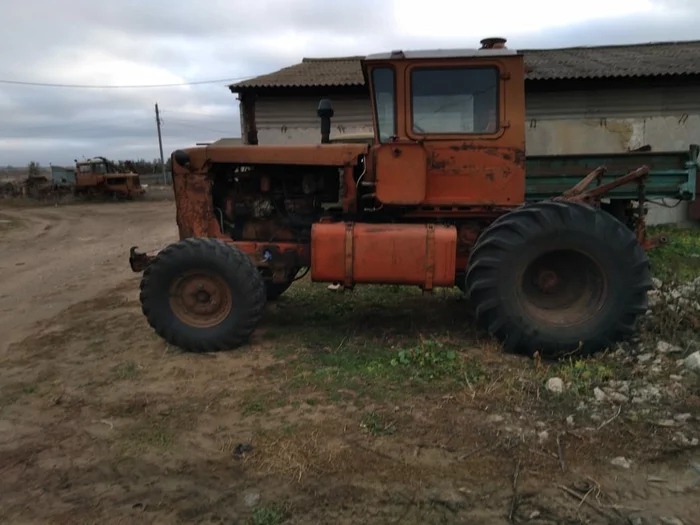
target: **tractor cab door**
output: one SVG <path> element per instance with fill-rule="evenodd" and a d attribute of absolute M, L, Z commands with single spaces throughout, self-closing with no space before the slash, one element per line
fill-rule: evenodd
<path fill-rule="evenodd" d="M 426 198 L 427 153 L 422 143 L 412 140 L 401 140 L 397 138 L 398 117 L 403 115 L 397 115 L 397 95 L 402 98 L 404 94 L 396 90 L 396 74 L 393 67 L 380 66 L 370 69 L 375 127 L 379 145 L 375 147 L 374 156 L 376 183 L 376 197 L 382 204 L 405 205 L 414 205 L 422 203 Z"/>

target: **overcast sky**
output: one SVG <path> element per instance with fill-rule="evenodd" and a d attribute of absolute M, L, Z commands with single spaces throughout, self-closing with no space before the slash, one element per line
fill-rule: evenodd
<path fill-rule="evenodd" d="M 304 57 L 356 55 L 402 48 L 441 47 L 476 47 L 483 36 L 508 37 L 509 47 L 524 49 L 691 39 L 700 38 L 700 11 L 695 0 L 591 0 L 570 4 L 557 0 L 429 0 L 133 0 L 2 0 L 3 30 L 0 36 L 0 80 L 116 86 L 179 83 L 204 80 L 247 78 L 296 63 Z M 102 155 L 115 159 L 159 156 L 153 103 L 158 102 L 162 111 L 165 156 L 176 148 L 227 136 L 240 136 L 238 102 L 223 83 L 182 87 L 115 89 L 77 89 L 0 84 L 0 165 L 22 165 L 33 159 L 42 163 L 70 164 L 75 157 Z"/>

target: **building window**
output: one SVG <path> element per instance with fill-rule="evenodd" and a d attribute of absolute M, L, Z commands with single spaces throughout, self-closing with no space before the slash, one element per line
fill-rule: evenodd
<path fill-rule="evenodd" d="M 378 136 L 381 143 L 386 142 L 396 135 L 395 102 L 395 77 L 393 68 L 377 68 L 372 70 L 372 78 L 376 108 L 375 106 L 375 111 L 378 130 Z"/>
<path fill-rule="evenodd" d="M 489 134 L 498 132 L 498 93 L 499 71 L 497 67 L 471 68 L 417 68 L 412 70 L 411 79 L 412 129 L 415 134 Z"/>

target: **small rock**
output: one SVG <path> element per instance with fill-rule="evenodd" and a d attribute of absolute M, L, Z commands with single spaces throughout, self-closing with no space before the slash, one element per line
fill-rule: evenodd
<path fill-rule="evenodd" d="M 673 517 L 660 517 L 661 523 L 664 525 L 685 525 L 680 519 Z"/>
<path fill-rule="evenodd" d="M 611 392 L 608 397 L 611 401 L 619 403 L 627 403 L 629 400 L 629 398 L 623 394 L 618 392 Z"/>
<path fill-rule="evenodd" d="M 537 421 L 535 424 L 535 426 L 539 428 L 543 428 L 547 426 L 546 425 L 545 423 L 541 421 Z"/>
<path fill-rule="evenodd" d="M 668 377 L 672 380 L 675 381 L 680 381 L 683 379 L 682 376 L 674 374 L 672 374 Z"/>
<path fill-rule="evenodd" d="M 677 414 L 674 416 L 674 420 L 678 422 L 684 423 L 691 419 L 692 415 L 689 413 L 680 413 L 682 414 Z"/>
<path fill-rule="evenodd" d="M 502 416 L 497 414 L 494 414 L 490 415 L 486 418 L 487 422 L 494 423 L 498 423 L 503 422 L 505 418 Z"/>
<path fill-rule="evenodd" d="M 605 400 L 607 396 L 606 395 L 600 388 L 596 387 L 595 387 L 593 392 L 595 397 L 596 401 L 601 402 Z"/>
<path fill-rule="evenodd" d="M 661 420 L 657 421 L 656 425 L 663 427 L 673 427 L 675 426 L 675 422 L 672 420 L 667 419 L 665 420 Z"/>
<path fill-rule="evenodd" d="M 631 466 L 631 462 L 624 457 L 620 456 L 620 457 L 613 458 L 610 463 L 615 466 L 626 469 L 629 469 Z"/>
<path fill-rule="evenodd" d="M 658 399 L 662 396 L 659 388 L 651 385 L 647 385 L 636 390 L 636 395 L 632 401 L 634 403 L 642 403 Z"/>
<path fill-rule="evenodd" d="M 574 425 L 574 417 L 571 415 L 569 415 L 566 419 L 566 421 L 567 425 L 572 426 Z"/>
<path fill-rule="evenodd" d="M 653 289 L 658 290 L 662 288 L 663 287 L 663 283 L 660 279 L 653 277 L 652 278 Z"/>
<path fill-rule="evenodd" d="M 535 519 L 541 515 L 540 511 L 536 510 L 535 510 L 529 514 L 529 519 Z"/>
<path fill-rule="evenodd" d="M 259 503 L 260 499 L 260 493 L 256 491 L 246 491 L 244 494 L 244 502 L 247 507 L 254 507 Z"/>
<path fill-rule="evenodd" d="M 684 434 L 680 432 L 676 432 L 673 438 L 672 439 L 673 442 L 680 442 L 682 445 L 687 446 L 695 446 L 697 443 L 697 437 L 692 440 L 688 439 Z M 695 443 L 692 442 L 695 441 Z"/>
<path fill-rule="evenodd" d="M 545 442 L 549 439 L 549 434 L 546 430 L 538 433 L 538 438 L 540 443 L 544 443 Z"/>
<path fill-rule="evenodd" d="M 629 521 L 630 525 L 643 525 L 644 523 L 642 518 L 640 517 L 629 517 Z"/>
<path fill-rule="evenodd" d="M 547 382 L 546 386 L 548 390 L 554 393 L 558 394 L 564 392 L 564 383 L 562 379 L 558 377 L 551 377 Z"/>
<path fill-rule="evenodd" d="M 644 363 L 650 360 L 654 357 L 654 355 L 650 353 L 647 353 L 637 356 L 639 363 Z"/>
<path fill-rule="evenodd" d="M 677 346 L 676 346 L 664 341 L 659 341 L 657 344 L 657 352 L 664 354 L 675 353 L 679 353 L 683 350 Z"/>
<path fill-rule="evenodd" d="M 596 422 L 598 422 L 602 421 L 602 417 L 598 414 L 594 413 L 590 415 L 590 419 Z"/>
<path fill-rule="evenodd" d="M 697 372 L 700 372 L 700 351 L 697 351 L 687 357 L 682 361 L 686 369 Z"/>
<path fill-rule="evenodd" d="M 430 501 L 442 504 L 452 511 L 456 511 L 464 506 L 465 497 L 463 492 L 446 487 L 434 488 L 428 491 L 428 497 Z"/>

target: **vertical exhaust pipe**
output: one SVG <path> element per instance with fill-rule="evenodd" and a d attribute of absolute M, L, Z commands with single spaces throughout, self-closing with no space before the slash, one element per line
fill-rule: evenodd
<path fill-rule="evenodd" d="M 331 118 L 334 114 L 331 101 L 330 99 L 322 99 L 319 103 L 317 111 L 317 115 L 321 120 L 321 143 L 330 143 Z"/>

